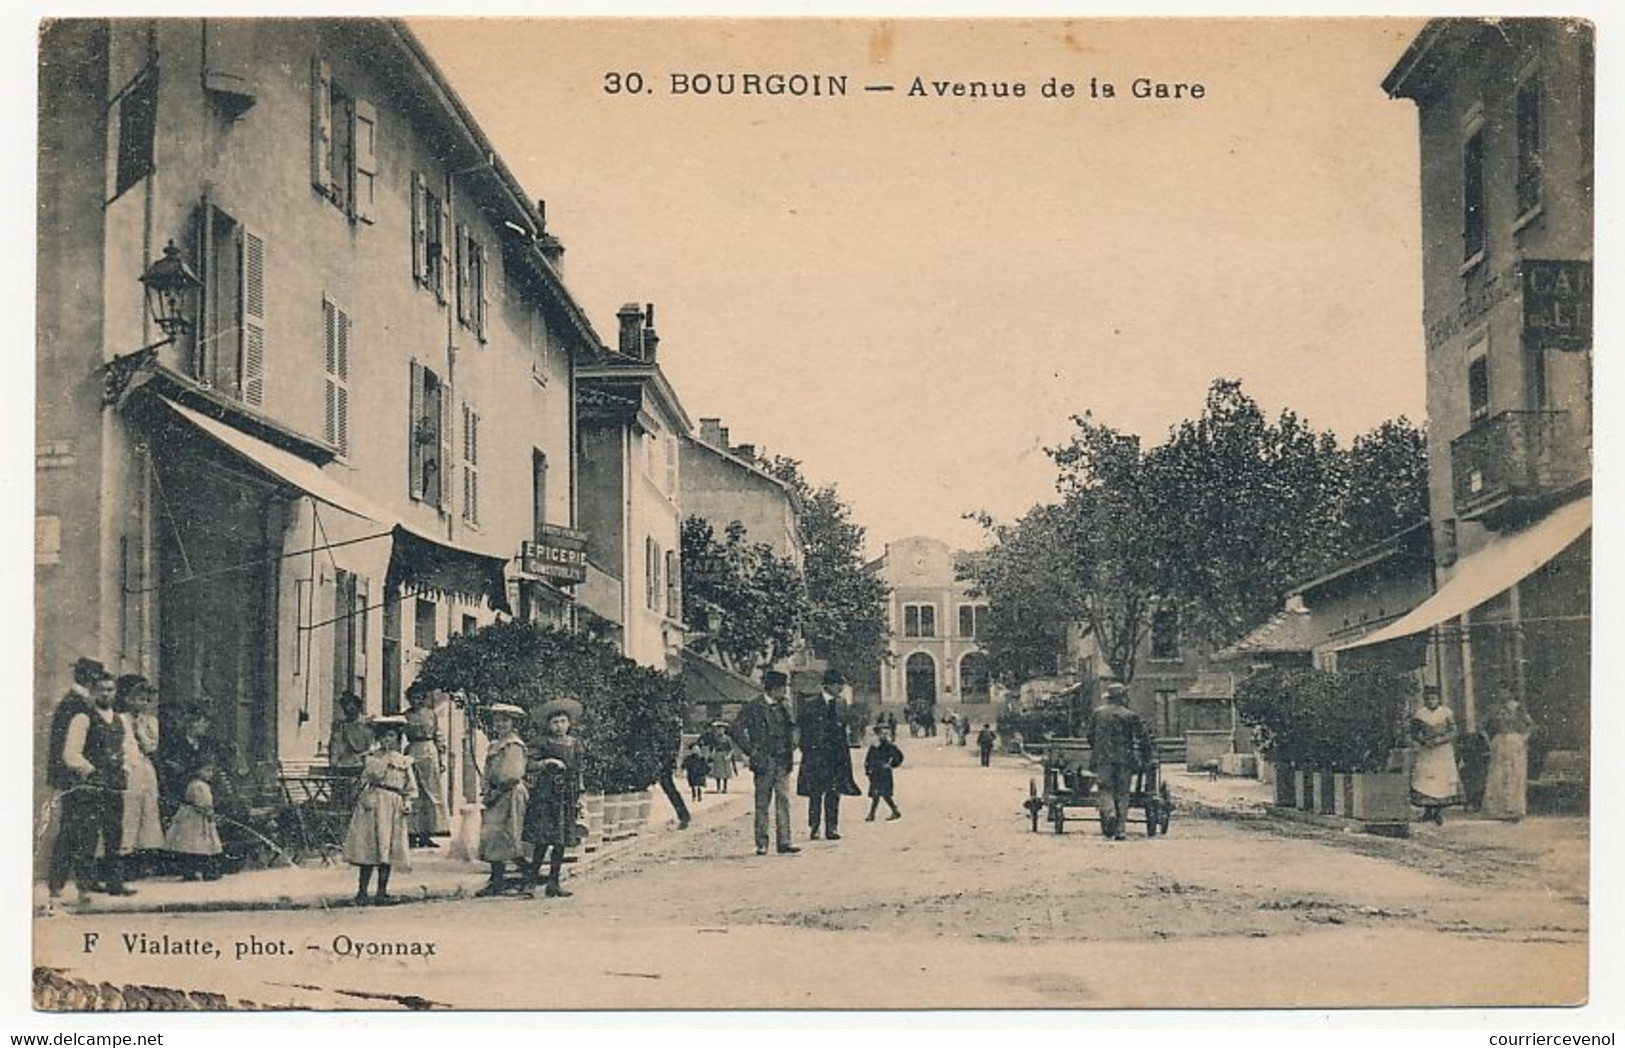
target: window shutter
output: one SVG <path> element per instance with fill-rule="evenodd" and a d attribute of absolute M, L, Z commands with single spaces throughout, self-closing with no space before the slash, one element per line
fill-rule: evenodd
<path fill-rule="evenodd" d="M 491 273 L 483 243 L 476 242 L 471 245 L 478 271 L 477 301 L 475 305 L 478 311 L 475 320 L 475 330 L 480 340 L 484 341 L 487 337 L 487 325 L 489 316 Z"/>
<path fill-rule="evenodd" d="M 426 189 L 425 183 L 421 173 L 414 171 L 412 175 L 411 187 L 412 197 L 412 263 L 414 280 L 421 284 L 426 283 L 428 271 L 427 254 L 427 241 L 428 223 Z"/>
<path fill-rule="evenodd" d="M 324 438 L 331 444 L 338 445 L 337 366 L 337 311 L 332 302 L 324 297 L 322 304 L 324 340 L 325 391 L 324 402 Z"/>
<path fill-rule="evenodd" d="M 409 466 L 409 491 L 412 498 L 422 500 L 425 494 L 423 482 L 424 470 L 424 445 L 418 441 L 419 423 L 423 416 L 424 409 L 423 380 L 423 368 L 414 358 L 410 364 L 408 454 Z"/>
<path fill-rule="evenodd" d="M 336 309 L 336 401 L 335 407 L 336 429 L 336 444 L 341 456 L 349 456 L 348 426 L 348 360 L 350 343 L 351 319 L 347 313 Z"/>
<path fill-rule="evenodd" d="M 453 406 L 450 388 L 442 384 L 440 388 L 439 465 L 439 492 L 438 505 L 442 511 L 449 513 L 453 507 L 453 458 L 452 454 L 453 430 Z"/>
<path fill-rule="evenodd" d="M 378 120 L 376 108 L 372 103 L 358 98 L 353 101 L 352 144 L 354 201 L 353 210 L 357 220 L 370 223 L 374 220 L 374 194 L 376 177 L 378 170 L 376 137 Z"/>
<path fill-rule="evenodd" d="M 330 194 L 333 173 L 331 161 L 332 143 L 332 115 L 331 76 L 329 64 L 318 57 L 313 59 L 312 74 L 312 126 L 311 130 L 312 168 L 311 178 L 313 185 L 325 195 Z"/>
<path fill-rule="evenodd" d="M 452 250 L 449 239 L 449 231 L 452 229 L 448 205 L 442 200 L 438 203 L 439 221 L 439 245 L 440 263 L 435 283 L 435 290 L 440 303 L 444 304 L 447 299 L 447 286 L 448 274 L 452 272 Z"/>
<path fill-rule="evenodd" d="M 244 229 L 242 233 L 241 267 L 242 309 L 242 400 L 253 407 L 263 407 L 265 390 L 266 315 L 265 292 L 265 241 L 258 233 Z"/>
<path fill-rule="evenodd" d="M 468 309 L 469 299 L 467 285 L 465 227 L 459 222 L 455 227 L 454 244 L 455 268 L 455 289 L 456 309 L 458 321 L 466 325 L 468 321 Z"/>
<path fill-rule="evenodd" d="M 462 405 L 463 427 L 463 518 L 473 524 L 479 524 L 478 469 L 478 434 L 480 418 L 467 402 Z"/>

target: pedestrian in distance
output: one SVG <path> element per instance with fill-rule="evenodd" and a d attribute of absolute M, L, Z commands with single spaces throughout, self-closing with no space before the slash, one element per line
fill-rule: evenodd
<path fill-rule="evenodd" d="M 864 769 L 869 785 L 868 794 L 872 801 L 865 821 L 874 822 L 879 805 L 883 800 L 890 810 L 888 821 L 901 818 L 901 813 L 894 799 L 894 771 L 904 763 L 904 754 L 894 742 L 893 730 L 883 725 L 876 725 L 874 729 L 876 739 L 865 755 Z"/>
<path fill-rule="evenodd" d="M 694 742 L 684 758 L 682 764 L 690 790 L 690 799 L 696 802 L 702 801 L 709 773 L 711 769 L 711 762 L 703 750 L 699 742 Z"/>
<path fill-rule="evenodd" d="M 581 717 L 582 705 L 572 698 L 554 698 L 540 707 L 535 717 L 545 728 L 532 742 L 527 758 L 530 795 L 525 818 L 525 839 L 531 849 L 520 894 L 533 897 L 543 861 L 549 865 L 544 891 L 546 897 L 569 897 L 572 893 L 561 886 L 562 868 L 568 849 L 578 843 L 577 833 L 586 753 L 581 741 L 570 734 L 572 723 Z"/>
<path fill-rule="evenodd" d="M 754 838 L 757 855 L 766 855 L 769 832 L 769 809 L 772 808 L 776 849 L 779 854 L 794 854 L 800 850 L 791 843 L 789 795 L 789 774 L 793 762 L 794 726 L 787 704 L 788 678 L 783 672 L 769 670 L 763 676 L 764 693 L 747 703 L 734 723 L 732 736 L 746 756 L 754 787 Z"/>
<path fill-rule="evenodd" d="M 443 797 L 442 781 L 446 765 L 447 740 L 440 728 L 433 701 L 433 691 L 421 682 L 415 682 L 406 693 L 411 708 L 405 717 L 406 755 L 413 760 L 418 793 L 413 802 L 410 824 L 412 846 L 424 848 L 438 848 L 433 836 L 449 833 L 449 817 Z"/>
<path fill-rule="evenodd" d="M 977 737 L 980 763 L 981 767 L 989 767 L 991 758 L 996 740 L 996 735 L 989 724 L 984 723 Z"/>
<path fill-rule="evenodd" d="M 735 745 L 726 731 L 726 725 L 713 725 L 712 744 L 710 748 L 710 772 L 716 793 L 726 794 L 735 768 Z"/>
<path fill-rule="evenodd" d="M 219 833 L 212 785 L 216 772 L 212 759 L 205 759 L 184 791 L 183 799 L 172 820 L 164 841 L 164 848 L 179 857 L 182 881 L 216 881 L 222 875 L 218 864 L 223 848 Z"/>
<path fill-rule="evenodd" d="M 114 711 L 115 681 L 98 660 L 83 658 L 75 663 L 73 685 L 58 705 L 51 726 L 48 779 L 58 791 L 59 828 L 48 869 L 48 891 L 55 904 L 71 874 L 81 903 L 91 902 L 90 891 L 99 890 L 115 896 L 135 894 L 124 884 L 120 851 L 122 840 L 124 772 L 124 723 Z M 97 854 L 104 856 L 98 871 Z"/>
<path fill-rule="evenodd" d="M 489 708 L 491 743 L 487 752 L 484 774 L 483 811 L 478 853 L 480 860 L 490 864 L 488 883 L 474 894 L 481 897 L 497 896 L 507 890 L 506 863 L 527 859 L 524 836 L 529 794 L 526 778 L 528 760 L 526 747 L 517 727 L 526 714 L 522 707 L 499 702 Z"/>
<path fill-rule="evenodd" d="M 843 674 L 832 668 L 824 673 L 819 693 L 804 702 L 798 719 L 802 757 L 797 784 L 797 794 L 807 797 L 810 838 L 839 841 L 839 809 L 841 796 L 861 796 L 854 777 L 842 702 Z"/>
<path fill-rule="evenodd" d="M 374 719 L 371 724 L 375 742 L 360 771 L 359 790 L 343 846 L 345 860 L 359 869 L 355 905 L 387 905 L 393 901 L 387 889 L 394 869 L 410 869 L 408 815 L 412 797 L 418 793 L 413 760 L 400 751 L 406 722 L 403 716 L 387 716 Z M 367 893 L 375 871 L 377 875 L 377 888 L 370 900 Z"/>
<path fill-rule="evenodd" d="M 1462 792 L 1455 748 L 1458 733 L 1452 711 L 1442 704 L 1438 688 L 1429 687 L 1424 692 L 1423 705 L 1411 718 L 1408 725 L 1408 736 L 1413 748 L 1410 782 L 1410 802 L 1423 809 L 1423 819 L 1442 826 L 1444 807 L 1462 804 Z"/>
<path fill-rule="evenodd" d="M 1150 760 L 1151 740 L 1140 717 L 1128 707 L 1129 697 L 1127 687 L 1117 681 L 1107 687 L 1106 704 L 1094 711 L 1088 728 L 1091 767 L 1096 777 L 1098 809 L 1103 837 L 1113 840 L 1126 840 L 1124 829 L 1132 778 Z"/>

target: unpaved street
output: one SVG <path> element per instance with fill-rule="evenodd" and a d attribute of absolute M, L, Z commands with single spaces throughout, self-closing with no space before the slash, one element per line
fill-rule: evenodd
<path fill-rule="evenodd" d="M 1517 828 L 1459 822 L 1405 841 L 1349 836 L 1317 828 L 1176 811 L 1169 837 L 1106 843 L 1083 821 L 1061 836 L 1031 833 L 1021 810 L 1031 765 L 1001 756 L 989 770 L 975 767 L 974 751 L 903 738 L 909 761 L 898 775 L 902 820 L 863 823 L 867 799 L 843 805 L 843 841 L 809 842 L 796 806 L 798 856 L 753 855 L 747 798 L 729 798 L 727 816 L 703 820 L 686 833 L 666 832 L 572 880 L 573 899 L 435 901 L 386 909 L 172 915 L 66 916 L 38 924 L 38 962 L 72 972 L 83 960 L 83 934 L 96 931 L 98 979 L 208 989 L 259 1003 L 336 1007 L 394 1006 L 398 994 L 460 1008 L 991 1008 L 1557 1004 L 1586 998 L 1587 913 L 1584 823 L 1568 819 L 1554 834 L 1538 820 Z M 212 938 L 222 951 L 249 936 L 286 942 L 292 955 L 213 960 L 126 955 L 118 936 L 138 932 Z M 359 942 L 433 943 L 434 956 L 339 957 L 333 947 L 340 936 Z"/>

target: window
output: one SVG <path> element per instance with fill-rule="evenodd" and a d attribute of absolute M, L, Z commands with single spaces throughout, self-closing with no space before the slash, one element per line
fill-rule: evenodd
<path fill-rule="evenodd" d="M 427 650 L 435 647 L 437 638 L 437 604 L 433 601 L 418 597 L 415 602 L 414 635 L 414 645 L 418 648 Z"/>
<path fill-rule="evenodd" d="M 646 557 L 645 572 L 646 594 L 646 608 L 659 611 L 660 605 L 661 583 L 660 577 L 662 564 L 660 547 L 653 538 L 646 537 Z"/>
<path fill-rule="evenodd" d="M 456 251 L 457 283 L 456 292 L 458 320 L 482 341 L 486 339 L 488 307 L 488 264 L 483 245 L 469 233 L 466 226 L 459 224 L 456 229 Z"/>
<path fill-rule="evenodd" d="M 1160 689 L 1155 692 L 1154 701 L 1154 717 L 1153 734 L 1160 736 L 1181 734 L 1181 721 L 1180 704 L 1177 690 Z"/>
<path fill-rule="evenodd" d="M 446 466 L 451 460 L 450 398 L 436 373 L 413 360 L 410 365 L 409 454 L 409 490 L 411 497 L 445 510 L 450 508 L 449 482 L 445 476 Z"/>
<path fill-rule="evenodd" d="M 1543 167 L 1541 111 L 1542 100 L 1540 80 L 1531 77 L 1518 87 L 1515 108 L 1517 151 L 1516 189 L 1517 215 L 1523 216 L 1533 211 L 1540 205 Z"/>
<path fill-rule="evenodd" d="M 927 603 L 911 604 L 903 606 L 904 624 L 904 636 L 912 638 L 930 638 L 936 636 L 935 621 L 935 605 Z"/>
<path fill-rule="evenodd" d="M 156 127 L 158 74 L 156 66 L 149 66 L 126 89 L 117 102 L 115 172 L 112 196 L 117 197 L 154 171 L 154 144 Z"/>
<path fill-rule="evenodd" d="M 666 588 L 666 617 L 680 622 L 682 617 L 681 602 L 681 572 L 676 551 L 666 551 L 664 555 L 664 565 Z"/>
<path fill-rule="evenodd" d="M 665 458 L 665 493 L 675 499 L 678 491 L 678 467 L 679 449 L 677 441 L 674 437 L 667 436 L 663 441 Z"/>
<path fill-rule="evenodd" d="M 472 635 L 478 628 L 477 620 L 475 616 L 464 613 L 461 617 L 461 633 L 465 636 Z"/>
<path fill-rule="evenodd" d="M 544 528 L 547 521 L 546 499 L 547 491 L 547 474 L 548 466 L 546 454 L 538 449 L 533 449 L 532 464 L 533 488 L 533 539 L 538 542 L 542 541 Z"/>
<path fill-rule="evenodd" d="M 1479 126 L 1469 134 L 1463 149 L 1463 219 L 1464 259 L 1471 264 L 1486 251 L 1486 230 L 1484 164 L 1484 130 Z"/>
<path fill-rule="evenodd" d="M 327 442 L 337 448 L 340 457 L 347 457 L 349 453 L 349 405 L 348 370 L 351 324 L 350 316 L 328 299 L 323 299 L 323 318 L 325 349 L 325 391 L 324 436 Z"/>
<path fill-rule="evenodd" d="M 434 292 L 439 302 L 446 302 L 446 275 L 451 266 L 451 244 L 447 234 L 449 216 L 444 201 L 430 188 L 423 174 L 414 171 L 412 178 L 413 201 L 413 278 L 422 286 Z"/>
<path fill-rule="evenodd" d="M 1153 613 L 1151 623 L 1151 658 L 1157 660 L 1177 660 L 1181 658 L 1178 613 L 1176 609 L 1159 609 Z"/>
<path fill-rule="evenodd" d="M 462 408 L 463 428 L 463 503 L 462 516 L 467 523 L 478 526 L 479 522 L 479 483 L 478 460 L 480 415 L 465 401 Z"/>
<path fill-rule="evenodd" d="M 1487 353 L 1487 340 L 1481 339 L 1469 347 L 1469 360 L 1467 378 L 1469 402 L 1469 422 L 1474 425 L 1488 418 L 1490 410 L 1490 382 Z"/>
<path fill-rule="evenodd" d="M 398 714 L 402 707 L 402 626 L 401 597 L 398 586 L 388 586 L 382 609 L 381 651 L 382 658 L 383 686 L 382 709 L 387 714 Z"/>
<path fill-rule="evenodd" d="M 376 181 L 379 168 L 377 158 L 377 111 L 370 102 L 353 96 L 334 80 L 327 62 L 318 58 L 313 62 L 312 83 L 312 184 L 351 219 L 369 223 L 373 221 Z"/>
<path fill-rule="evenodd" d="M 338 568 L 336 575 L 333 608 L 330 618 L 334 619 L 334 669 L 332 681 L 333 702 L 329 709 L 338 709 L 338 698 L 348 690 L 365 699 L 367 694 L 368 615 L 369 581 L 366 577 Z M 326 724 L 329 716 L 318 718 L 318 723 Z"/>
<path fill-rule="evenodd" d="M 266 353 L 266 241 L 260 234 L 244 228 L 232 217 L 206 201 L 199 210 L 198 233 L 201 274 L 204 283 L 199 322 L 190 362 L 193 376 L 203 385 L 214 387 L 256 408 L 264 405 Z"/>
<path fill-rule="evenodd" d="M 989 611 L 988 604 L 962 604 L 958 606 L 959 632 L 960 637 L 981 638 L 984 624 Z"/>

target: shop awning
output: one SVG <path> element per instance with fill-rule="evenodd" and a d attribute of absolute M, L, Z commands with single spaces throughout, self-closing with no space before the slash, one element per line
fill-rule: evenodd
<path fill-rule="evenodd" d="M 1362 638 L 1334 649 L 1341 651 L 1373 645 L 1416 634 L 1457 617 L 1486 602 L 1537 571 L 1585 534 L 1591 528 L 1591 500 L 1588 496 L 1563 506 L 1536 523 L 1519 531 L 1495 535 L 1485 547 L 1459 561 L 1451 578 L 1431 597 L 1398 620 Z"/>
<path fill-rule="evenodd" d="M 326 504 L 354 515 L 393 527 L 389 578 L 409 589 L 487 599 L 494 610 L 510 611 L 506 595 L 505 568 L 508 558 L 461 547 L 404 522 L 398 515 L 375 505 L 338 482 L 313 463 L 168 398 L 159 398 L 167 407 L 200 432 L 262 472 Z"/>
<path fill-rule="evenodd" d="M 214 441 L 260 470 L 322 502 L 348 513 L 384 524 L 394 523 L 395 517 L 351 491 L 312 462 L 167 398 L 159 397 L 161 401 L 178 416 Z"/>
<path fill-rule="evenodd" d="M 751 701 L 762 693 L 761 686 L 754 681 L 708 660 L 684 648 L 679 655 L 682 680 L 689 700 L 697 704 L 744 703 Z"/>

